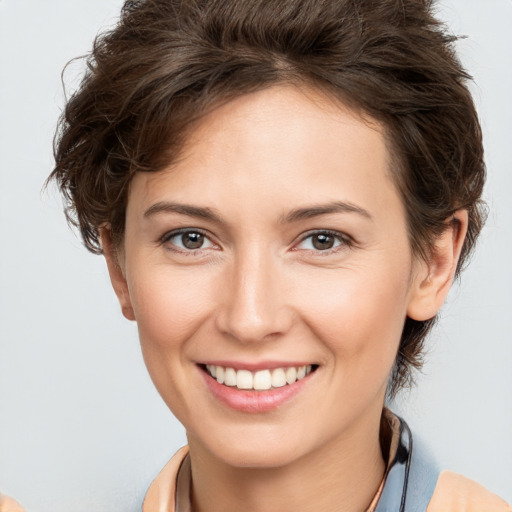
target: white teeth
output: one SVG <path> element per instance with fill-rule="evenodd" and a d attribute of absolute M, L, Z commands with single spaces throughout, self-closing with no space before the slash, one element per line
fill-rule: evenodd
<path fill-rule="evenodd" d="M 239 389 L 243 389 L 248 390 L 253 388 L 253 376 L 251 372 L 247 370 L 238 370 L 237 375 L 237 388 Z"/>
<path fill-rule="evenodd" d="M 282 387 L 286 385 L 286 379 L 285 372 L 283 368 L 278 368 L 272 371 L 272 387 L 279 388 L 277 387 Z"/>
<path fill-rule="evenodd" d="M 272 383 L 271 374 L 269 370 L 263 370 L 255 373 L 253 381 L 253 388 L 256 390 L 267 390 L 272 387 Z"/>
<path fill-rule="evenodd" d="M 284 367 L 280 368 L 261 370 L 254 372 L 247 370 L 237 370 L 231 367 L 225 367 L 207 364 L 206 369 L 211 376 L 216 379 L 218 383 L 244 390 L 253 390 L 262 391 L 281 387 L 292 384 L 308 375 L 313 369 L 312 365 L 306 365 L 298 367 Z"/>
<path fill-rule="evenodd" d="M 297 379 L 297 371 L 295 367 L 291 367 L 287 368 L 285 373 L 286 377 L 286 382 L 289 384 L 293 384 Z"/>
<path fill-rule="evenodd" d="M 237 372 L 232 368 L 227 368 L 225 369 L 224 374 L 224 384 L 228 386 L 236 386 L 237 384 Z"/>

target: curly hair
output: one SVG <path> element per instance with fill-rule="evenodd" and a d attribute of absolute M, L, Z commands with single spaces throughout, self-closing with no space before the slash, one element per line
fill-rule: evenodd
<path fill-rule="evenodd" d="M 100 254 L 99 227 L 109 225 L 115 244 L 122 243 L 129 183 L 136 172 L 156 172 L 176 158 L 193 123 L 216 106 L 238 96 L 281 83 L 308 84 L 332 95 L 354 110 L 382 122 L 392 160 L 392 176 L 406 209 L 411 251 L 428 261 L 435 239 L 446 228 L 446 222 L 458 208 L 467 210 L 469 218 L 468 232 L 457 269 L 457 275 L 471 251 L 482 226 L 485 210 L 481 198 L 485 177 L 481 129 L 467 83 L 470 78 L 454 54 L 455 39 L 433 15 L 433 3 L 426 0 L 178 0 L 130 0 L 125 2 L 117 27 L 96 38 L 81 85 L 68 102 L 59 123 L 54 148 L 56 165 L 49 179 L 56 180 L 64 196 L 68 221 L 79 229 L 87 249 Z M 436 319 L 420 322 L 407 317 L 389 387 L 390 396 L 412 381 L 412 369 L 421 367 L 424 340 Z"/>

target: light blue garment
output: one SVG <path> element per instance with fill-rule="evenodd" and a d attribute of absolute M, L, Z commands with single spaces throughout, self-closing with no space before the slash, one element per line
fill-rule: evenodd
<path fill-rule="evenodd" d="M 440 471 L 437 465 L 421 442 L 417 440 L 413 441 L 411 432 L 406 422 L 402 419 L 398 418 L 400 422 L 400 439 L 398 448 L 394 458 L 390 465 L 382 493 L 376 508 L 376 512 L 425 512 L 433 494 Z"/>

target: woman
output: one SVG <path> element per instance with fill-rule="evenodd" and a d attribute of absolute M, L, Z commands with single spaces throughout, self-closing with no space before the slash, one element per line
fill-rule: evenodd
<path fill-rule="evenodd" d="M 285 1 L 170 1 L 126 2 L 119 26 L 96 42 L 87 77 L 67 105 L 56 146 L 56 167 L 53 174 L 68 201 L 68 219 L 78 227 L 89 250 L 105 254 L 112 282 L 125 318 L 137 321 L 144 359 L 154 383 L 165 402 L 186 428 L 189 445 L 175 456 L 149 488 L 143 510 L 209 511 L 262 510 L 510 510 L 503 501 L 462 477 L 439 471 L 426 452 L 417 447 L 405 422 L 383 408 L 386 395 L 393 395 L 410 381 L 412 369 L 420 366 L 423 342 L 454 279 L 472 249 L 483 220 L 480 199 L 485 175 L 479 123 L 465 82 L 468 77 L 452 53 L 452 41 L 431 15 L 428 3 L 417 0 L 369 2 L 293 0 Z"/>

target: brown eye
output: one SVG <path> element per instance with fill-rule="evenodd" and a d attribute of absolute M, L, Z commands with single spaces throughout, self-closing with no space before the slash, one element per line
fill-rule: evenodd
<path fill-rule="evenodd" d="M 203 246 L 205 237 L 202 233 L 196 232 L 188 232 L 181 235 L 181 240 L 183 247 L 192 250 L 201 248 Z"/>
<path fill-rule="evenodd" d="M 206 234 L 191 228 L 190 230 L 182 230 L 173 232 L 168 234 L 163 237 L 162 242 L 166 247 L 172 250 L 176 250 L 179 252 L 186 252 L 198 250 L 202 250 L 214 248 L 215 244 L 213 244 Z"/>
<path fill-rule="evenodd" d="M 295 248 L 297 249 L 318 252 L 340 249 L 344 247 L 350 247 L 350 240 L 342 233 L 327 231 L 317 231 L 305 236 Z"/>
<path fill-rule="evenodd" d="M 334 246 L 335 240 L 333 236 L 324 233 L 312 235 L 312 243 L 314 248 L 318 250 L 326 250 L 330 249 Z"/>

